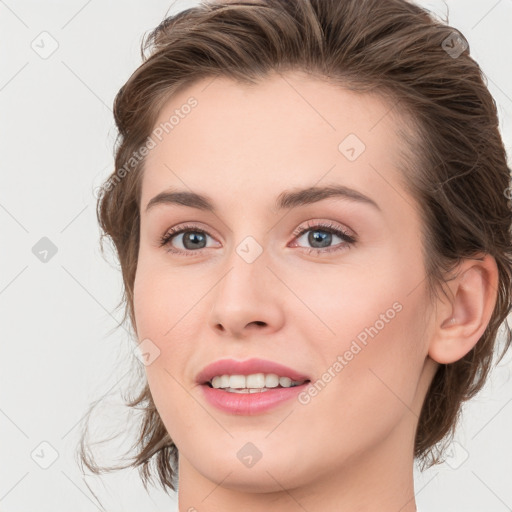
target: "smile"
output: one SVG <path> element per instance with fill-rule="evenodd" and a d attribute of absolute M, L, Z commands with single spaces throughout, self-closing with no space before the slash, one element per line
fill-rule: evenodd
<path fill-rule="evenodd" d="M 228 392 L 239 393 L 255 393 L 268 391 L 275 388 L 288 388 L 303 384 L 305 380 L 296 381 L 286 376 L 282 376 L 272 373 L 267 374 L 261 373 L 255 373 L 248 375 L 225 375 L 213 377 L 209 383 L 211 387 L 218 389 L 223 389 Z"/>

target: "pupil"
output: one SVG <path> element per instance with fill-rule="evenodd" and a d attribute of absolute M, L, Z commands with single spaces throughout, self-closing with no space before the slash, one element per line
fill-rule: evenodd
<path fill-rule="evenodd" d="M 330 242 L 331 242 L 332 234 L 324 231 L 316 230 L 318 231 L 312 231 L 308 237 L 308 241 L 312 246 L 316 248 L 320 248 L 329 246 Z M 318 246 L 314 244 L 325 242 L 328 242 Z"/>
<path fill-rule="evenodd" d="M 183 239 L 183 243 L 186 249 L 194 249 L 198 248 L 197 244 L 198 242 L 200 243 L 205 241 L 205 237 L 204 234 L 200 234 L 199 232 L 190 232 L 186 233 Z M 200 248 L 204 248 L 204 246 L 201 246 Z"/>

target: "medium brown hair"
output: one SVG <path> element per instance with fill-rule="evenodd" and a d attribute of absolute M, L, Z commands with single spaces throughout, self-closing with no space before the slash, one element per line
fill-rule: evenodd
<path fill-rule="evenodd" d="M 425 398 L 416 433 L 414 454 L 426 467 L 441 461 L 442 444 L 453 436 L 463 403 L 481 389 L 491 368 L 499 327 L 504 326 L 504 354 L 511 344 L 512 334 L 505 320 L 511 308 L 511 207 L 508 197 L 510 175 L 505 149 L 499 133 L 497 109 L 477 63 L 470 56 L 463 36 L 419 7 L 405 0 L 265 0 L 204 3 L 167 18 L 142 42 L 142 63 L 118 92 L 114 105 L 115 120 L 119 131 L 114 170 L 102 188 L 96 209 L 103 236 L 112 239 L 120 262 L 124 284 L 124 317 L 135 330 L 133 291 L 139 244 L 141 183 L 144 163 L 140 149 L 147 143 L 162 105 L 176 92 L 203 78 L 227 77 L 240 83 L 259 83 L 272 73 L 295 69 L 357 91 L 380 94 L 392 108 L 397 106 L 413 122 L 404 143 L 415 158 L 403 172 L 404 182 L 418 204 L 422 215 L 424 257 L 428 288 L 435 292 L 447 280 L 460 261 L 487 253 L 495 258 L 499 274 L 497 301 L 488 326 L 475 347 L 459 361 L 439 366 Z M 131 466 L 138 467 L 145 486 L 152 477 L 152 460 L 163 489 L 176 489 L 178 452 L 157 411 L 146 381 L 135 399 L 126 403 L 130 407 L 141 406 L 144 414 L 132 461 L 124 466 L 98 468 L 82 437 L 80 459 L 94 473 Z"/>

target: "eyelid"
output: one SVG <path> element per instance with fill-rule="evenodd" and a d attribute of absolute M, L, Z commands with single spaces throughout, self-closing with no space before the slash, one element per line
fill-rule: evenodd
<path fill-rule="evenodd" d="M 343 243 L 336 245 L 332 247 L 322 248 L 296 246 L 303 250 L 318 255 L 323 255 L 349 248 L 349 247 L 357 242 L 357 234 L 351 229 L 332 221 L 308 220 L 305 225 L 301 225 L 294 230 L 292 234 L 294 243 L 301 236 L 309 231 L 315 230 L 328 232 L 342 239 Z M 198 232 L 215 239 L 207 229 L 202 228 L 198 222 L 192 222 L 179 225 L 168 229 L 160 239 L 159 246 L 171 246 L 171 241 L 180 234 L 188 232 Z M 180 255 L 192 256 L 196 253 L 201 253 L 206 247 L 195 250 L 187 250 L 172 248 L 167 249 L 168 252 Z M 341 249 L 338 245 L 342 245 Z"/>
<path fill-rule="evenodd" d="M 201 227 L 201 223 L 193 221 L 190 223 L 186 223 L 175 226 L 168 229 L 159 239 L 159 246 L 164 246 L 170 243 L 171 240 L 184 232 L 193 231 L 200 232 L 205 234 L 211 238 L 216 238 L 206 229 Z M 178 249 L 170 250 L 168 252 L 184 253 L 184 252 L 188 253 L 199 252 L 197 251 L 185 251 Z"/>
<path fill-rule="evenodd" d="M 297 237 L 308 231 L 313 229 L 318 228 L 324 229 L 329 232 L 339 232 L 349 238 L 354 240 L 354 243 L 357 238 L 357 234 L 351 229 L 345 226 L 340 224 L 333 221 L 311 220 L 307 221 L 306 226 L 300 226 L 295 229 L 292 234 L 295 237 Z"/>

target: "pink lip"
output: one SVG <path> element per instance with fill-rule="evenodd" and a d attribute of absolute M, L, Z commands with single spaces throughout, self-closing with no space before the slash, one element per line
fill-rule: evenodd
<path fill-rule="evenodd" d="M 309 377 L 283 365 L 271 361 L 253 358 L 245 361 L 238 361 L 230 359 L 219 360 L 207 366 L 197 375 L 196 380 L 199 383 L 206 399 L 212 405 L 225 412 L 241 415 L 253 415 L 265 412 L 274 407 L 297 396 L 310 382 L 305 382 L 304 384 L 288 388 L 274 388 L 267 391 L 252 393 L 231 393 L 218 388 L 209 387 L 208 383 L 214 376 L 227 374 L 234 375 L 248 375 L 256 373 L 274 373 L 280 376 L 286 376 L 296 381 L 310 380 Z"/>
<path fill-rule="evenodd" d="M 294 398 L 311 383 L 307 382 L 303 384 L 288 388 L 274 388 L 267 391 L 254 393 L 233 393 L 225 391 L 219 388 L 210 388 L 206 383 L 200 386 L 207 401 L 222 411 L 233 414 L 242 415 L 254 415 L 265 412 L 281 404 Z"/>
<path fill-rule="evenodd" d="M 205 367 L 196 377 L 196 383 L 203 384 L 211 380 L 215 376 L 220 376 L 225 374 L 234 375 L 248 375 L 258 373 L 273 373 L 282 376 L 288 377 L 295 381 L 310 380 L 308 376 L 306 376 L 286 366 L 267 360 L 254 358 L 244 361 L 238 361 L 231 359 L 225 359 L 219 360 Z"/>

